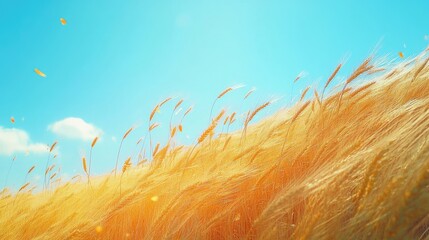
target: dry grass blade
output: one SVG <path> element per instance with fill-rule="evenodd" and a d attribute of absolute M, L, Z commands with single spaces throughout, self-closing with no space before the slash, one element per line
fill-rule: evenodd
<path fill-rule="evenodd" d="M 305 76 L 307 73 L 303 71 L 299 73 L 295 79 L 294 82 L 295 83 L 301 79 L 301 78 L 305 77 Z"/>
<path fill-rule="evenodd" d="M 218 124 L 218 121 L 221 119 L 225 112 L 225 110 L 222 110 L 212 121 L 212 122 L 206 130 L 202 133 L 198 139 L 198 143 L 200 143 L 204 141 L 207 137 L 207 136 L 211 135 L 214 131 L 214 130 Z"/>
<path fill-rule="evenodd" d="M 227 88 L 220 93 L 217 98 L 218 99 L 222 98 L 224 95 L 233 90 L 233 88 L 231 87 L 229 87 Z"/>
<path fill-rule="evenodd" d="M 159 109 L 159 105 L 155 106 L 155 107 L 152 111 L 150 115 L 149 121 L 150 120 L 151 121 L 156 113 Z"/>
<path fill-rule="evenodd" d="M 177 130 L 177 127 L 174 127 L 171 132 L 170 134 L 170 138 L 174 138 L 175 135 Z"/>
<path fill-rule="evenodd" d="M 188 113 L 189 115 L 189 113 L 192 109 L 193 108 L 191 105 L 191 108 L 190 106 L 184 114 L 185 117 Z"/>
<path fill-rule="evenodd" d="M 370 70 L 374 68 L 374 66 L 370 64 L 370 63 L 372 59 L 370 56 L 369 58 L 365 59 L 363 63 L 358 67 L 346 81 L 346 85 L 349 84 L 358 77 L 364 73 L 369 71 Z"/>
<path fill-rule="evenodd" d="M 34 165 L 28 170 L 27 174 L 29 174 L 35 169 L 35 165 Z"/>
<path fill-rule="evenodd" d="M 225 142 L 223 148 L 221 149 L 225 150 L 229 143 L 232 137 L 233 136 L 229 136 Z"/>
<path fill-rule="evenodd" d="M 223 125 L 226 125 L 228 121 L 230 116 L 227 116 L 224 120 Z"/>
<path fill-rule="evenodd" d="M 321 105 L 321 100 L 318 93 L 316 89 L 314 89 L 314 94 L 315 98 L 319 105 Z"/>
<path fill-rule="evenodd" d="M 123 165 L 122 169 L 122 173 L 124 173 L 126 170 L 130 168 L 132 164 L 131 163 L 131 157 L 130 157 L 128 158 L 127 158 Z"/>
<path fill-rule="evenodd" d="M 133 127 L 132 127 L 126 131 L 122 139 L 126 139 L 129 134 L 130 134 L 133 129 Z"/>
<path fill-rule="evenodd" d="M 364 91 L 376 83 L 377 82 L 371 82 L 367 84 L 366 84 L 363 86 L 358 88 L 349 95 L 350 97 L 351 98 L 360 93 Z"/>
<path fill-rule="evenodd" d="M 200 136 L 198 139 L 198 144 L 204 141 L 207 137 L 208 136 L 213 132 L 216 126 L 216 124 L 212 123 Z"/>
<path fill-rule="evenodd" d="M 91 144 L 91 148 L 93 148 L 97 142 L 98 141 L 98 137 L 95 137 L 92 142 Z"/>
<path fill-rule="evenodd" d="M 257 113 L 261 111 L 263 109 L 270 105 L 272 102 L 273 101 L 269 101 L 261 105 L 251 112 L 247 118 L 245 122 L 245 127 L 247 127 L 248 123 L 255 117 Z"/>
<path fill-rule="evenodd" d="M 309 86 L 305 89 L 304 90 L 302 93 L 299 101 L 302 101 L 309 90 L 310 88 L 310 86 Z"/>
<path fill-rule="evenodd" d="M 340 96 L 338 103 L 338 110 L 339 110 L 341 106 L 341 102 L 344 92 L 344 91 L 348 85 L 349 84 L 363 74 L 373 69 L 374 67 L 374 66 L 370 64 L 372 59 L 372 57 L 370 57 L 366 59 L 365 60 L 350 76 L 346 81 L 341 93 Z"/>
<path fill-rule="evenodd" d="M 216 101 L 224 96 L 229 92 L 233 90 L 234 90 L 244 87 L 244 85 L 236 85 L 238 86 L 229 87 L 222 91 L 217 97 L 214 101 L 211 107 L 210 112 L 209 119 L 211 119 L 214 106 L 216 103 Z"/>
<path fill-rule="evenodd" d="M 58 173 L 53 173 L 55 174 L 51 175 L 50 180 L 52 180 L 57 174 Z"/>
<path fill-rule="evenodd" d="M 122 145 L 124 141 L 131 132 L 132 132 L 133 128 L 132 126 L 131 128 L 126 131 L 120 143 L 120 145 L 118 151 L 117 157 L 115 165 L 115 170 L 114 168 L 115 177 L 117 171 L 119 158 L 122 146 Z"/>
<path fill-rule="evenodd" d="M 45 175 L 46 175 L 51 171 L 52 171 L 55 166 L 55 164 L 52 165 L 48 168 L 45 170 Z"/>
<path fill-rule="evenodd" d="M 233 112 L 230 117 L 229 125 L 230 124 L 232 124 L 235 120 L 236 112 Z"/>
<path fill-rule="evenodd" d="M 253 88 L 247 92 L 244 98 L 244 100 L 248 98 L 256 89 L 257 88 Z"/>
<path fill-rule="evenodd" d="M 57 144 L 57 142 L 54 142 L 51 146 L 49 152 L 52 152 Z"/>
<path fill-rule="evenodd" d="M 87 165 L 86 158 L 84 157 L 82 157 L 82 165 L 83 169 L 86 174 L 88 173 L 87 169 Z"/>
<path fill-rule="evenodd" d="M 151 131 L 160 125 L 159 123 L 154 123 L 150 125 L 149 130 L 150 131 Z"/>
<path fill-rule="evenodd" d="M 155 156 L 157 153 L 160 146 L 160 143 L 156 143 L 158 144 L 155 146 L 154 152 L 153 150 L 153 155 L 151 156 Z"/>
<path fill-rule="evenodd" d="M 169 97 L 164 100 L 159 104 L 159 108 L 161 108 L 161 107 L 172 99 L 173 98 Z"/>
<path fill-rule="evenodd" d="M 180 99 L 176 105 L 175 104 L 174 111 L 179 108 L 181 104 L 182 104 L 184 100 L 182 98 L 181 101 Z"/>
<path fill-rule="evenodd" d="M 213 122 L 217 122 L 222 118 L 226 111 L 224 109 L 222 110 L 221 111 L 213 120 Z"/>
<path fill-rule="evenodd" d="M 342 64 L 339 64 L 334 71 L 330 76 L 326 82 L 324 88 L 326 89 L 331 82 L 335 77 L 341 68 L 342 66 Z"/>
<path fill-rule="evenodd" d="M 299 116 L 308 106 L 310 103 L 310 101 L 306 101 L 308 102 L 305 102 L 293 116 L 291 122 L 294 122 Z"/>
<path fill-rule="evenodd" d="M 412 80 L 413 81 L 415 80 L 420 73 L 425 67 L 427 64 L 429 60 L 429 56 L 420 66 L 416 71 L 414 74 L 414 76 Z"/>
<path fill-rule="evenodd" d="M 17 191 L 20 192 L 26 188 L 30 185 L 30 182 L 25 183 L 23 186 L 19 187 L 21 188 Z"/>

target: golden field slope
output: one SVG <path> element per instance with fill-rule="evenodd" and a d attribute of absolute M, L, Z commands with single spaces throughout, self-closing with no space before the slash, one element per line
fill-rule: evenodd
<path fill-rule="evenodd" d="M 85 181 L 67 184 L 56 189 L 36 194 L 22 193 L 16 195 L 2 194 L 0 202 L 0 239 L 273 239 L 429 239 L 429 100 L 429 66 L 425 52 L 418 57 L 382 71 L 366 62 L 350 75 L 348 86 L 341 85 L 339 91 L 324 99 L 312 98 L 309 102 L 301 101 L 292 109 L 282 110 L 254 125 L 249 124 L 245 134 L 240 131 L 230 134 L 218 134 L 207 138 L 195 147 L 160 149 L 152 163 L 128 169 L 123 175 L 92 178 L 90 186 Z M 351 88 L 363 75 L 367 79 L 362 85 Z"/>

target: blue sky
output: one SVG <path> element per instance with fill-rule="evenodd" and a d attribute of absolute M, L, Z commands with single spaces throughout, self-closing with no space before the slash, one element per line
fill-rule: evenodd
<path fill-rule="evenodd" d="M 109 172 L 114 166 L 120 138 L 129 127 L 137 126 L 126 141 L 120 159 L 121 163 L 136 150 L 136 141 L 146 133 L 148 116 L 154 106 L 168 96 L 175 99 L 162 109 L 155 119 L 162 126 L 154 132 L 154 141 L 165 142 L 172 105 L 181 98 L 185 99 L 183 109 L 193 105 L 194 109 L 184 123 L 184 131 L 177 139 L 178 143 L 191 144 L 208 122 L 210 106 L 219 92 L 229 86 L 243 83 L 247 86 L 231 93 L 216 104 L 215 112 L 225 106 L 230 111 L 245 111 L 273 98 L 284 97 L 263 113 L 267 115 L 286 105 L 308 85 L 320 87 L 341 60 L 348 59 L 336 82 L 340 81 L 379 45 L 377 56 L 388 55 L 394 60 L 400 50 L 407 58 L 417 54 L 429 44 L 427 17 L 428 1 L 295 1 L 141 1 L 91 1 L 85 0 L 63 1 L 28 1 L 17 0 L 0 2 L 0 184 L 4 185 L 12 159 L 16 155 L 7 184 L 15 189 L 24 183 L 26 171 L 34 164 L 37 169 L 26 179 L 40 185 L 48 155 L 43 146 L 58 141 L 57 158 L 51 162 L 61 166 L 64 178 L 82 173 L 81 156 L 89 154 L 90 138 L 99 134 L 101 139 L 94 148 L 92 172 L 98 174 Z M 241 99 L 252 86 L 258 89 L 244 104 Z M 292 82 L 302 70 L 308 74 L 292 88 Z M 48 75 L 44 79 L 33 72 L 36 67 Z M 59 18 L 66 18 L 66 26 L 61 25 Z M 15 123 L 10 123 L 10 117 L 15 117 Z"/>

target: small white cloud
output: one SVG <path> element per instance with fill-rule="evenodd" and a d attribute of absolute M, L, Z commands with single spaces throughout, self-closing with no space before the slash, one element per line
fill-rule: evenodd
<path fill-rule="evenodd" d="M 115 142 L 117 141 L 116 137 L 112 136 L 111 139 L 114 143 Z"/>
<path fill-rule="evenodd" d="M 38 143 L 31 143 L 30 138 L 27 132 L 23 130 L 14 128 L 6 128 L 0 127 L 0 155 L 7 155 L 9 156 L 15 153 L 27 153 L 25 154 L 34 153 L 40 153 L 47 152 L 48 148 L 46 144 Z"/>
<path fill-rule="evenodd" d="M 102 130 L 99 129 L 92 124 L 86 122 L 80 118 L 70 117 L 56 122 L 48 126 L 48 130 L 59 136 L 72 139 L 91 140 L 98 136 L 98 137 L 102 134 Z"/>

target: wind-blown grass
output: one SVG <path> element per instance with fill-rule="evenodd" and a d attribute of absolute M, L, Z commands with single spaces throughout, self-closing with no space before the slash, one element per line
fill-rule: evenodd
<path fill-rule="evenodd" d="M 167 145 L 153 154 L 153 162 L 133 169 L 129 161 L 121 176 L 91 177 L 92 189 L 84 182 L 69 182 L 53 190 L 32 194 L 22 189 L 16 196 L 3 191 L 0 197 L 0 239 L 123 239 L 127 237 L 134 239 L 425 239 L 429 238 L 429 67 L 423 54 L 406 65 L 384 66 L 390 68 L 388 72 L 365 75 L 371 80 L 358 86 L 351 86 L 329 96 L 321 99 L 311 99 L 247 127 L 246 136 L 241 142 L 241 131 L 221 135 L 207 134 L 211 141 L 201 141 L 197 146 L 177 147 Z M 358 77 L 352 81 L 357 84 Z"/>

